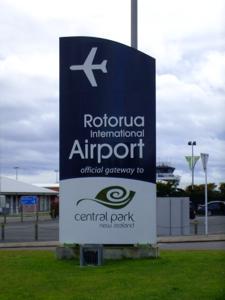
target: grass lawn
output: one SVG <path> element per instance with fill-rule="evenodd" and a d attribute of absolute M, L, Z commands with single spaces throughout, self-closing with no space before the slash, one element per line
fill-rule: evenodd
<path fill-rule="evenodd" d="M 89 299 L 98 300 L 109 300 L 113 299 L 118 300 L 134 299 L 155 300 L 197 300 L 225 300 L 225 251 L 161 251 L 159 259 L 126 260 L 120 261 L 107 261 L 102 267 L 80 267 L 78 261 L 59 261 L 55 259 L 54 253 L 47 251 L 8 251 L 2 250 L 0 253 L 0 300 L 43 300 L 70 300 L 74 299 L 79 300 Z"/>

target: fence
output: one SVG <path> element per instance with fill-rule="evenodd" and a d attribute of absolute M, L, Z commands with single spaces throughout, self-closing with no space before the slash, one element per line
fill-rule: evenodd
<path fill-rule="evenodd" d="M 57 218 L 52 219 L 49 215 L 44 215 L 42 214 L 38 216 L 38 222 L 35 216 L 25 215 L 22 222 L 19 216 L 9 217 L 5 218 L 2 216 L 0 216 L 0 242 L 26 242 L 38 240 L 39 241 L 59 241 L 59 219 Z M 169 218 L 165 219 L 163 224 L 162 219 L 157 221 L 157 230 L 158 236 L 173 235 L 204 235 L 205 231 L 204 216 L 198 216 L 193 220 L 188 219 L 188 224 L 181 222 L 182 218 L 179 218 L 177 215 L 175 219 Z M 225 234 L 225 216 L 209 216 L 208 219 L 208 234 Z M 178 219 L 180 220 L 181 225 L 177 223 Z M 169 221 L 167 225 L 165 221 Z"/>
<path fill-rule="evenodd" d="M 158 235 L 162 236 L 179 235 L 190 235 L 189 208 L 189 198 L 185 197 L 157 197 L 157 231 Z"/>
<path fill-rule="evenodd" d="M 2 216 L 0 217 L 1 231 L 1 241 L 8 242 L 19 242 L 38 241 L 36 240 L 43 241 L 58 241 L 59 237 L 58 230 L 58 218 L 53 218 L 48 214 L 39 213 L 38 215 L 34 214 L 25 214 L 22 219 L 21 216 L 7 216 L 9 217 Z"/>
<path fill-rule="evenodd" d="M 205 220 L 204 216 L 196 216 L 196 218 L 190 221 L 190 215 L 189 198 L 185 197 L 157 197 L 157 234 L 160 236 L 168 236 L 197 235 L 201 235 L 205 234 Z M 225 234 L 225 215 L 219 216 L 213 216 L 208 216 L 208 234 Z"/>

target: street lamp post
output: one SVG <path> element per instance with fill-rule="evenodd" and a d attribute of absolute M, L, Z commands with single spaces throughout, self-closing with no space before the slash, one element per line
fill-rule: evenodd
<path fill-rule="evenodd" d="M 14 167 L 14 168 L 16 172 L 16 181 L 18 178 L 18 171 L 19 167 L 17 166 Z"/>
<path fill-rule="evenodd" d="M 56 174 L 56 183 L 58 183 L 58 174 L 59 170 L 57 169 L 54 170 Z"/>
<path fill-rule="evenodd" d="M 194 182 L 194 165 L 195 167 L 194 158 L 194 146 L 196 146 L 196 141 L 190 141 L 189 140 L 188 145 L 192 147 L 191 163 L 192 180 L 192 190 L 193 192 Z"/>

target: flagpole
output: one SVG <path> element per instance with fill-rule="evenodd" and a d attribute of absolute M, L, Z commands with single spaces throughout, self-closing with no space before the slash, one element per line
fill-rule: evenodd
<path fill-rule="evenodd" d="M 135 48 L 136 50 L 138 47 L 138 30 L 137 26 L 138 21 L 137 12 L 137 0 L 131 0 L 131 47 Z"/>
<path fill-rule="evenodd" d="M 207 182 L 207 166 L 209 155 L 210 154 L 202 153 L 201 152 L 201 157 L 204 173 L 205 171 L 205 235 L 208 235 L 208 199 Z"/>

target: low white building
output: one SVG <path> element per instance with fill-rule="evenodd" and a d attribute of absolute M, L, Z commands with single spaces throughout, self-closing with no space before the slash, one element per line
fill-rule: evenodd
<path fill-rule="evenodd" d="M 0 177 L 0 213 L 4 212 L 4 211 L 8 214 L 18 214 L 21 208 L 21 204 L 20 200 L 22 196 L 37 196 L 38 202 L 38 210 L 42 212 L 46 212 L 50 211 L 51 206 L 51 202 L 55 200 L 58 195 L 58 191 L 51 190 L 46 188 L 38 187 L 34 185 L 18 181 L 10 178 L 4 177 Z"/>

